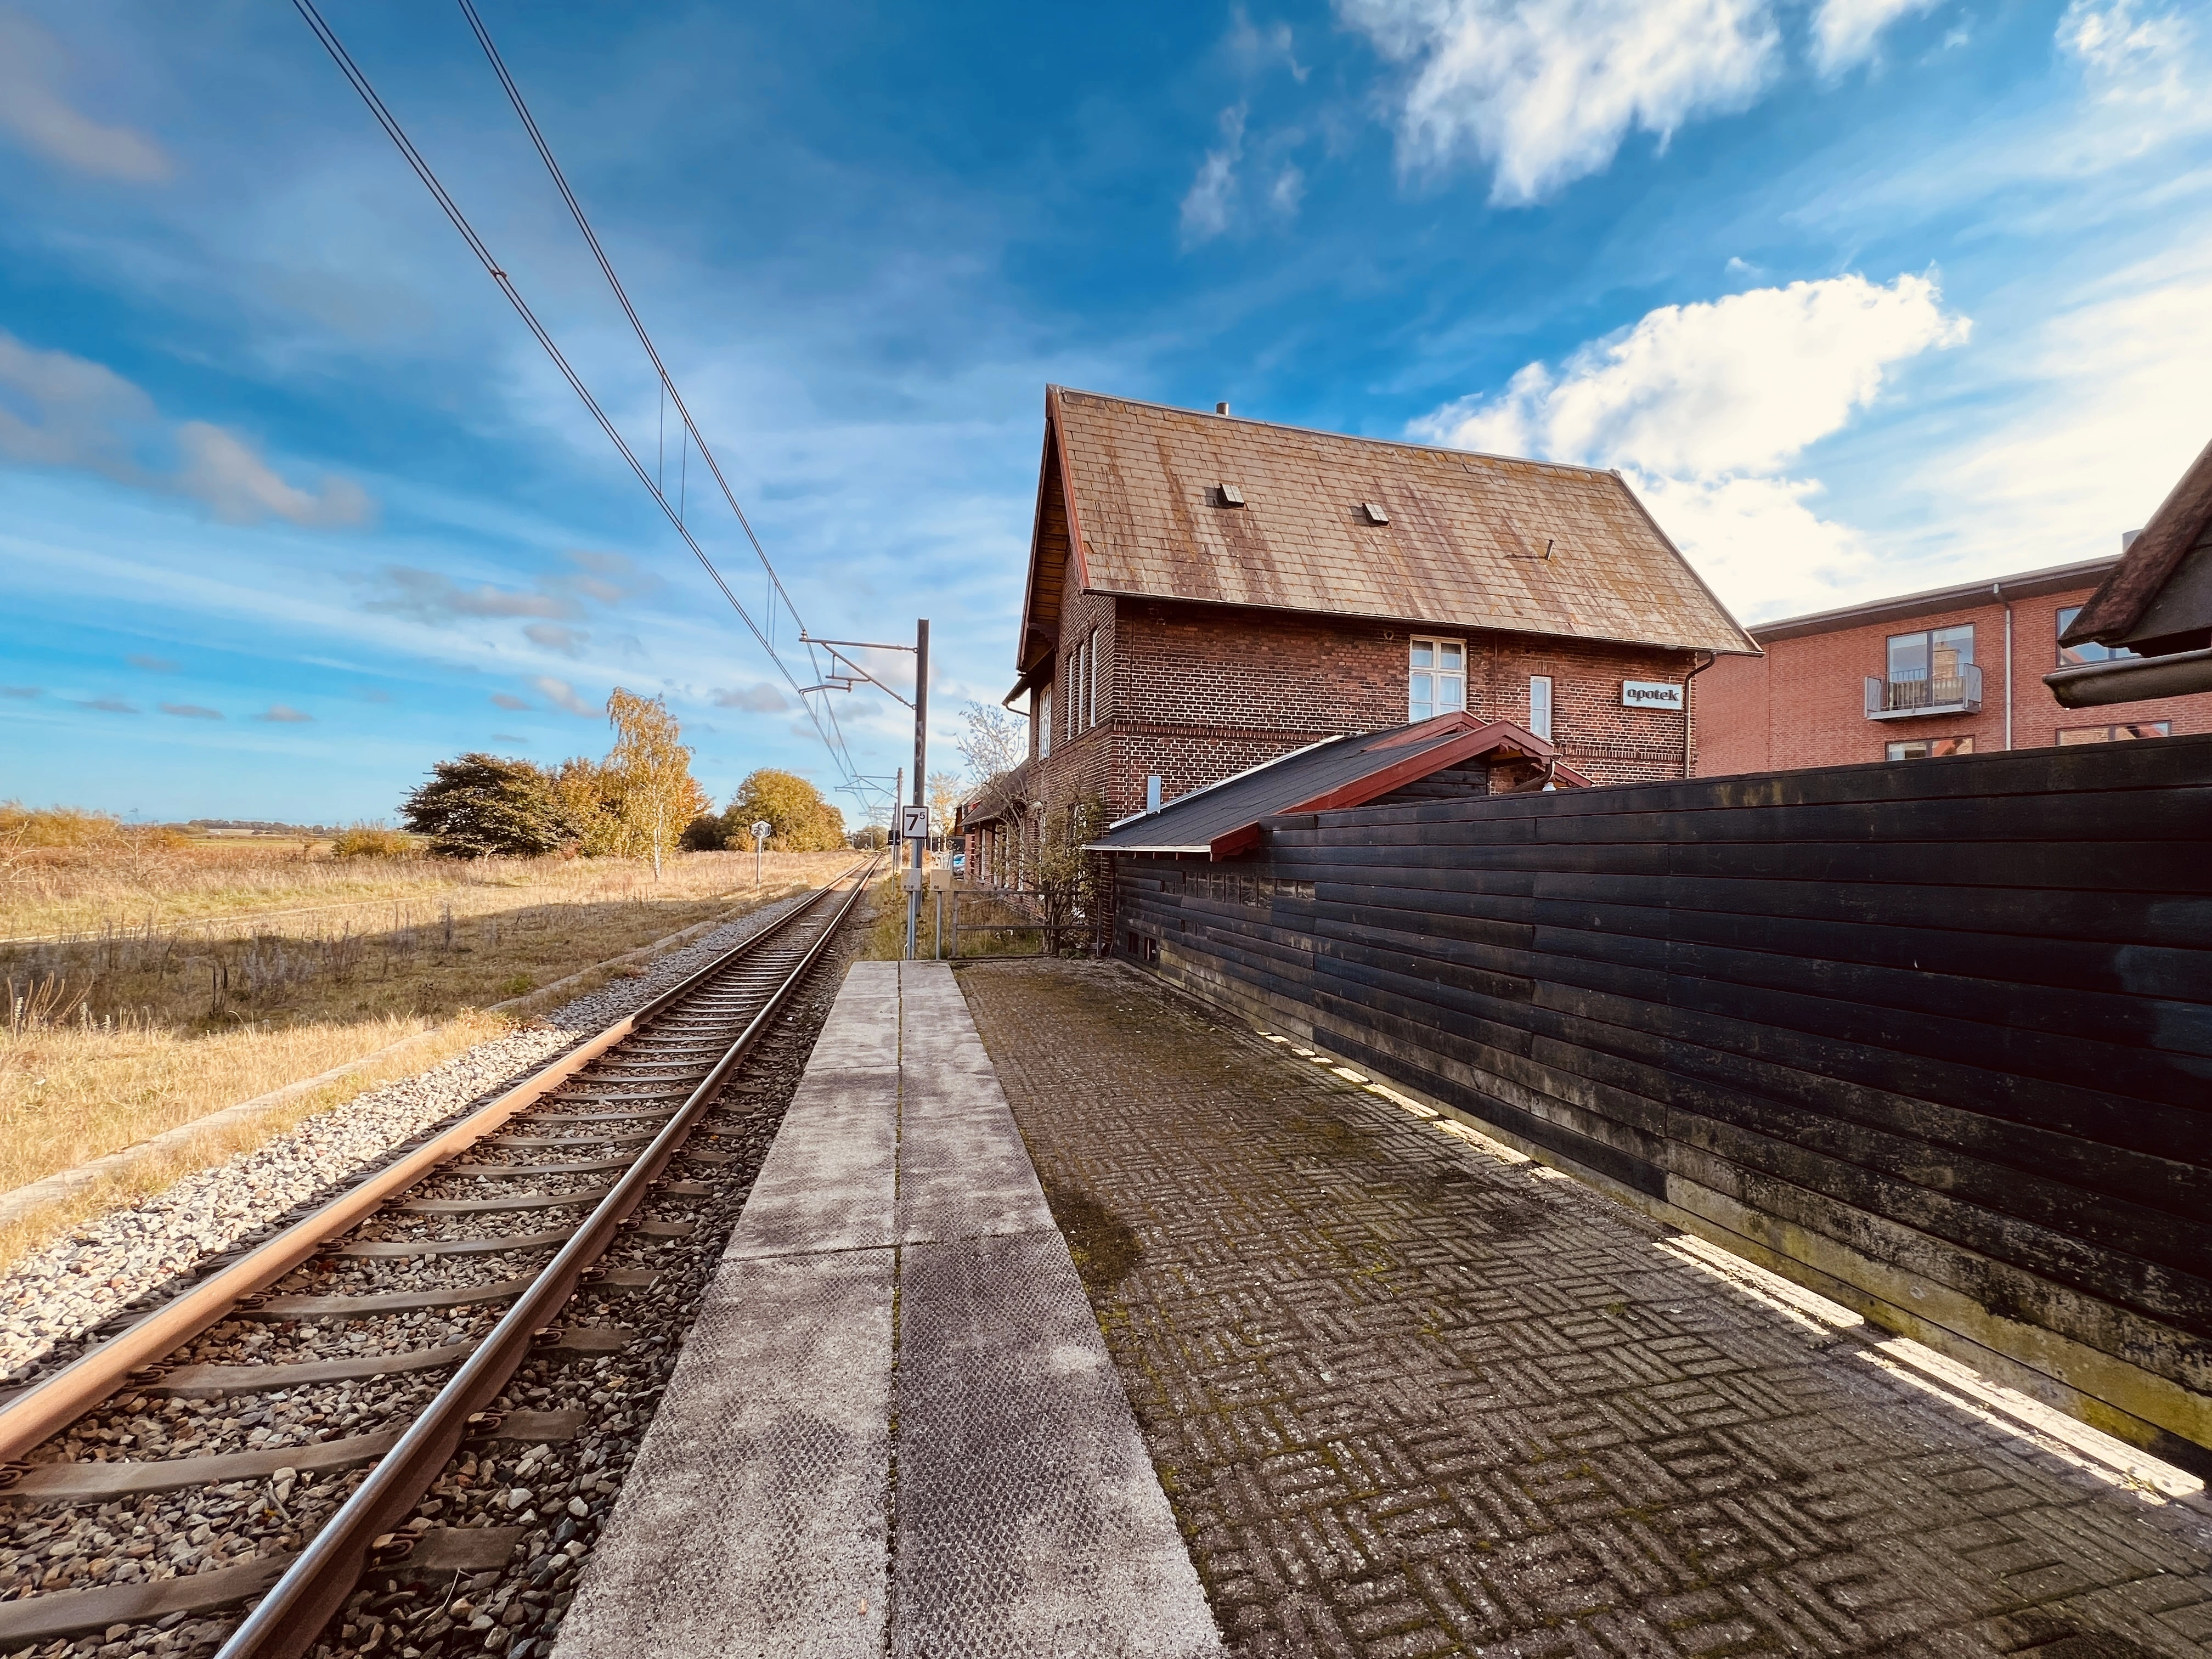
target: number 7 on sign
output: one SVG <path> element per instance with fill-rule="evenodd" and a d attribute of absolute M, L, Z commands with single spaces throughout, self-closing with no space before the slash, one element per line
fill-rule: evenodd
<path fill-rule="evenodd" d="M 928 810 L 927 805 L 905 805 L 901 807 L 901 836 L 905 840 L 926 840 L 929 835 Z"/>

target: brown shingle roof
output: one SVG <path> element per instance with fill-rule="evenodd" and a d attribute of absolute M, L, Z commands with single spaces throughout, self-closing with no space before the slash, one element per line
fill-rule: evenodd
<path fill-rule="evenodd" d="M 1072 533 L 1080 537 L 1080 585 L 1088 591 L 1735 653 L 1758 651 L 1615 473 L 1335 434 L 1052 387 L 1048 387 L 1048 436 L 1022 665 L 1038 659 L 1057 606 L 1056 573 Z M 1218 505 L 1222 484 L 1241 492 L 1243 507 Z M 1387 524 L 1371 524 L 1364 503 L 1386 513 Z"/>

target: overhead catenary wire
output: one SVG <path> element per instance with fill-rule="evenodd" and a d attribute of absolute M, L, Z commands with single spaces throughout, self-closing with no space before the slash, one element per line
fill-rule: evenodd
<path fill-rule="evenodd" d="M 736 613 L 786 680 L 849 787 L 858 787 L 860 776 L 832 716 L 835 739 L 768 636 L 684 524 L 681 509 L 667 501 L 659 483 L 645 467 L 448 191 L 310 0 L 294 0 L 294 4 L 323 46 L 550 359 Z M 663 382 L 683 415 L 687 429 L 696 430 L 662 368 Z M 740 511 L 738 515 L 758 552 L 759 544 Z M 723 489 L 735 511 L 735 499 L 724 481 Z"/>
<path fill-rule="evenodd" d="M 699 447 L 702 458 L 753 550 L 775 593 L 797 624 L 802 640 L 807 630 L 769 555 L 672 380 L 663 358 L 635 308 L 521 93 L 471 0 L 459 0 L 459 7 L 522 125 L 659 376 L 661 390 L 677 409 L 690 441 Z M 822 666 L 810 647 L 807 659 L 818 681 Z M 834 709 L 827 710 L 832 726 L 843 738 Z M 773 605 L 763 606 L 771 621 L 772 632 Z"/>

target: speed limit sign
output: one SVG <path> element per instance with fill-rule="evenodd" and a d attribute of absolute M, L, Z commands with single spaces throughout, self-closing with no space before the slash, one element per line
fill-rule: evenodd
<path fill-rule="evenodd" d="M 901 807 L 901 836 L 907 840 L 926 840 L 929 834 L 929 811 L 927 805 L 907 805 Z"/>

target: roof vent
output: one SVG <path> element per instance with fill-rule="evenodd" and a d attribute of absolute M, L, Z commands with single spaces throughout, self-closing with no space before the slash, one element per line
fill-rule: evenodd
<path fill-rule="evenodd" d="M 1223 482 L 1217 486 L 1217 498 L 1218 505 L 1227 507 L 1240 507 L 1245 505 L 1245 499 L 1240 489 L 1236 485 Z"/>
<path fill-rule="evenodd" d="M 1226 416 L 1231 413 L 1231 404 L 1226 401 L 1218 401 L 1215 406 L 1215 411 L 1217 415 Z"/>
<path fill-rule="evenodd" d="M 1368 523 L 1373 526 L 1384 526 L 1389 523 L 1389 514 L 1382 505 L 1371 502 L 1362 502 L 1362 509 Z"/>

